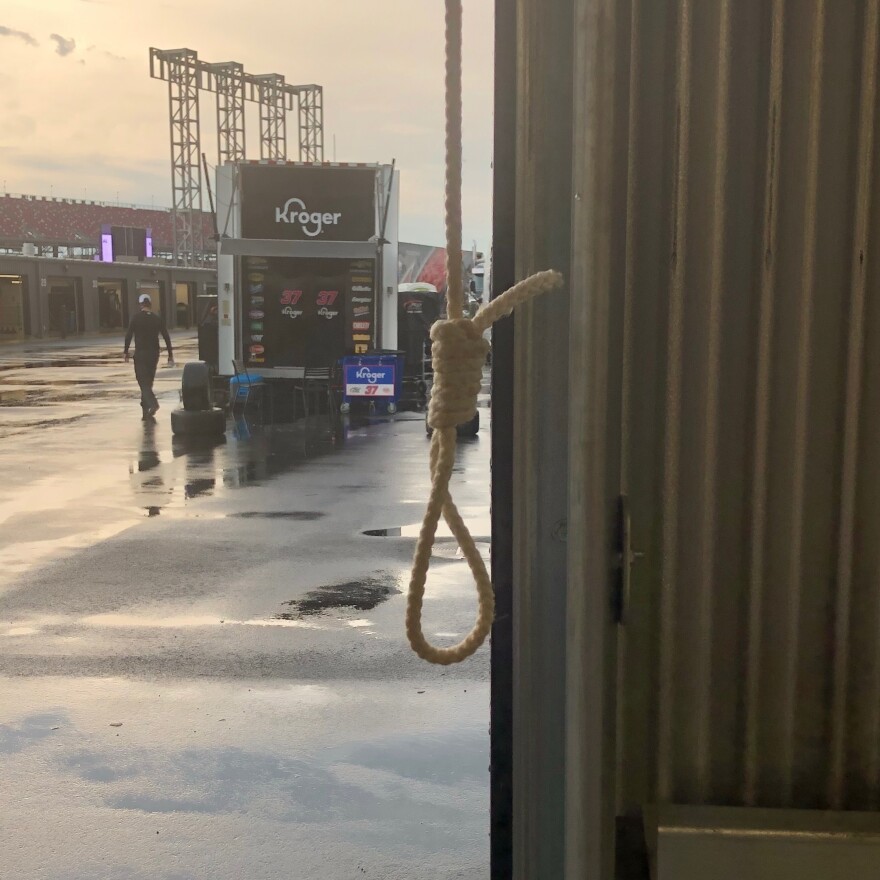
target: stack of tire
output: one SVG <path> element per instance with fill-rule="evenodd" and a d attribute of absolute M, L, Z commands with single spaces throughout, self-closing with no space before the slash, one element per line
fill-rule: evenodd
<path fill-rule="evenodd" d="M 473 418 L 468 422 L 457 426 L 456 430 L 459 437 L 476 437 L 480 429 L 480 414 L 478 409 Z M 428 423 L 428 414 L 426 410 L 425 421 L 426 433 L 428 437 L 432 436 L 433 430 Z"/>
<path fill-rule="evenodd" d="M 210 369 L 207 363 L 200 361 L 185 364 L 183 370 L 181 395 L 182 407 L 171 412 L 171 426 L 174 434 L 180 436 L 198 436 L 202 437 L 221 435 L 225 433 L 226 425 L 226 416 L 223 410 L 213 406 Z"/>

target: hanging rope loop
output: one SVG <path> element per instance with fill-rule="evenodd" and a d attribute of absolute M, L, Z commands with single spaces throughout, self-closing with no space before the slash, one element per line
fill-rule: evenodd
<path fill-rule="evenodd" d="M 562 286 L 562 276 L 556 271 L 544 271 L 526 278 L 481 309 L 473 319 L 463 318 L 461 174 L 462 160 L 461 115 L 461 50 L 462 0 L 446 0 L 446 181 L 447 319 L 434 324 L 431 331 L 434 378 L 427 422 L 433 429 L 430 457 L 431 491 L 415 552 L 407 598 L 406 633 L 411 646 L 418 656 L 432 663 L 446 665 L 462 661 L 477 651 L 491 631 L 494 613 L 494 591 L 483 559 L 448 490 L 456 454 L 457 427 L 474 418 L 489 344 L 483 335 L 493 322 L 510 313 L 519 304 Z M 434 647 L 424 636 L 421 619 L 427 575 L 438 522 L 443 516 L 470 567 L 477 591 L 478 613 L 472 630 L 459 644 L 446 648 Z"/>

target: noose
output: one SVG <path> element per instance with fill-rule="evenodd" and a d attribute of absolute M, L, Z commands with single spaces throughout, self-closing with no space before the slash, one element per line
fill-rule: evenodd
<path fill-rule="evenodd" d="M 511 313 L 518 304 L 563 286 L 562 276 L 556 271 L 544 271 L 528 277 L 486 305 L 471 319 L 463 317 L 464 299 L 462 263 L 462 217 L 461 194 L 462 151 L 462 0 L 446 0 L 446 182 L 445 199 L 447 294 L 447 319 L 434 324 L 431 330 L 434 379 L 427 424 L 433 429 L 430 451 L 431 490 L 414 557 L 407 600 L 406 631 L 411 647 L 420 657 L 432 663 L 446 665 L 467 659 L 482 645 L 491 629 L 494 613 L 494 591 L 485 563 L 450 494 L 449 484 L 455 460 L 458 426 L 474 418 L 489 344 L 482 334 L 498 319 Z M 421 619 L 426 580 L 437 527 L 441 514 L 458 543 L 473 575 L 478 597 L 478 613 L 472 631 L 458 644 L 444 649 L 430 644 L 424 636 Z"/>

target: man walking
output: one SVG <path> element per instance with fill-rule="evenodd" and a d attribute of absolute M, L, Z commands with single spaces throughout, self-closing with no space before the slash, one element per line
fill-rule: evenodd
<path fill-rule="evenodd" d="M 159 405 L 152 388 L 160 354 L 159 339 L 160 333 L 165 342 L 169 365 L 174 365 L 171 341 L 163 319 L 152 311 L 151 297 L 145 293 L 139 296 L 140 311 L 132 317 L 125 338 L 124 354 L 125 362 L 129 361 L 129 348 L 133 337 L 135 345 L 134 359 L 135 375 L 141 391 L 141 403 L 144 421 L 155 415 Z"/>

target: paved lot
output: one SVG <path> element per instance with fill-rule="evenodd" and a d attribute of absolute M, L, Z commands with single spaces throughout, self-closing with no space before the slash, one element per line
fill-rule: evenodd
<path fill-rule="evenodd" d="M 317 878 L 321 880 L 488 877 L 488 651 L 461 667 L 433 669 L 411 655 L 403 637 L 403 589 L 427 487 L 424 423 L 414 415 L 332 427 L 327 419 L 264 428 L 239 423 L 219 445 L 195 447 L 172 440 L 168 417 L 177 397 L 180 369 L 160 369 L 156 387 L 162 406 L 155 426 L 141 423 L 133 378 L 115 340 L 64 347 L 0 346 L 0 811 L 3 817 L 0 878 Z M 441 640 L 461 635 L 472 623 L 473 599 L 467 569 L 450 542 L 439 544 L 426 605 L 428 631 Z M 488 427 L 462 448 L 454 493 L 488 552 Z M 181 362 L 194 354 L 192 340 L 177 339 Z"/>

